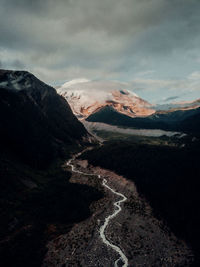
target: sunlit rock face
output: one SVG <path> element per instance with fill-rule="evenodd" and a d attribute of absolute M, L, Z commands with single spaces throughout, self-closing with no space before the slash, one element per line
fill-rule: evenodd
<path fill-rule="evenodd" d="M 66 83 L 56 90 L 61 95 L 67 100 L 76 116 L 81 119 L 84 119 L 106 106 L 110 106 L 119 112 L 131 117 L 136 117 L 152 115 L 155 111 L 150 103 L 142 99 L 134 93 L 126 89 L 122 89 L 122 84 L 115 82 L 108 81 L 106 82 L 94 82 L 84 79 L 78 79 Z"/>

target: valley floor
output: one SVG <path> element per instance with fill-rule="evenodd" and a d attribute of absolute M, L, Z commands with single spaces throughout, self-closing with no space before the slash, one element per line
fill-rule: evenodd
<path fill-rule="evenodd" d="M 106 217 L 114 211 L 113 203 L 121 199 L 101 185 L 104 177 L 110 187 L 126 196 L 127 200 L 121 204 L 122 210 L 108 225 L 105 231 L 106 238 L 112 243 L 120 247 L 128 259 L 128 266 L 189 266 L 193 260 L 193 254 L 183 241 L 177 239 L 164 224 L 153 216 L 151 209 L 147 202 L 138 195 L 136 188 L 133 182 L 110 171 L 97 167 L 89 166 L 86 160 L 76 160 L 72 163 L 80 170 L 87 173 L 94 173 L 94 176 L 88 176 L 74 172 L 70 180 L 71 183 L 85 184 L 96 188 L 104 193 L 104 197 L 97 201 L 92 203 L 90 208 L 93 215 L 89 218 L 79 223 L 75 224 L 69 232 L 56 238 L 48 243 L 48 251 L 43 263 L 43 267 L 63 266 L 86 266 L 90 267 L 99 266 L 114 266 L 115 261 L 119 258 L 118 254 L 102 242 L 99 231 L 104 222 Z M 123 266 L 123 262 L 119 261 L 117 266 Z M 100 174 L 102 179 L 96 177 Z"/>

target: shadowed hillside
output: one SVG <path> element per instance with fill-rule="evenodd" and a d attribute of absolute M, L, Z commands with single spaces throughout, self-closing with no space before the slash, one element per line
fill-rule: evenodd
<path fill-rule="evenodd" d="M 72 113 L 68 104 L 62 97 L 57 94 L 55 89 L 45 84 L 28 72 L 14 71 L 8 71 L 0 70 L 0 146 L 15 153 L 30 164 L 35 166 L 48 164 L 52 159 L 62 155 L 67 148 L 75 144 L 83 144 L 84 139 L 89 142 L 89 135 L 82 124 L 80 123 Z"/>
<path fill-rule="evenodd" d="M 0 258 L 1 266 L 7 267 L 16 266 L 20 267 L 27 266 L 41 266 L 46 250 L 45 246 L 48 240 L 54 238 L 60 234 L 69 231 L 73 224 L 90 216 L 90 204 L 101 197 L 100 193 L 92 187 L 69 183 L 70 173 L 62 169 L 61 165 L 72 153 L 81 149 L 93 140 L 84 127 L 72 113 L 67 101 L 57 94 L 55 90 L 42 82 L 28 72 L 0 70 L 0 193 Z"/>

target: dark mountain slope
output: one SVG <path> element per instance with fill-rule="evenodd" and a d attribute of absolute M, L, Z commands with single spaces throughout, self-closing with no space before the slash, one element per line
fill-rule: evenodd
<path fill-rule="evenodd" d="M 127 116 L 116 111 L 110 107 L 107 106 L 98 111 L 87 118 L 87 121 L 96 122 L 101 122 L 105 123 L 119 126 L 139 128 L 150 129 L 159 129 L 176 131 L 195 132 L 195 134 L 198 130 L 198 126 L 196 126 L 200 124 L 200 108 L 188 110 L 180 110 L 172 112 L 158 112 L 150 116 L 146 117 L 130 118 L 132 117 Z"/>
<path fill-rule="evenodd" d="M 181 126 L 182 131 L 193 133 L 198 136 L 200 136 L 200 109 L 198 109 L 196 114 L 191 115 L 190 117 L 186 118 L 182 121 L 180 126 Z"/>
<path fill-rule="evenodd" d="M 0 70 L 0 219 L 0 265 L 6 267 L 14 266 L 19 267 L 27 266 L 34 267 L 41 266 L 46 250 L 47 241 L 70 230 L 73 224 L 90 216 L 90 206 L 93 201 L 99 199 L 102 195 L 95 189 L 86 185 L 68 183 L 71 173 L 63 170 L 62 165 L 72 152 L 79 150 L 91 141 L 92 137 L 88 133 L 83 126 L 72 113 L 68 103 L 51 87 L 45 84 L 28 72 Z"/>
<path fill-rule="evenodd" d="M 76 118 L 72 113 L 68 104 L 62 97 L 57 94 L 55 89 L 45 84 L 28 72 L 14 71 L 8 71 L 0 70 L 0 146 L 12 151 L 33 165 L 44 165 L 48 163 L 57 156 L 61 156 L 67 148 L 67 146 L 75 145 L 84 143 L 84 140 L 89 142 L 90 137 L 84 127 Z"/>

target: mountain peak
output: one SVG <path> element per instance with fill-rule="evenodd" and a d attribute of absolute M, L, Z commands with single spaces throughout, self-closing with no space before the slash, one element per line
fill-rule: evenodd
<path fill-rule="evenodd" d="M 71 107 L 75 115 L 81 119 L 84 119 L 106 106 L 110 106 L 117 111 L 131 117 L 141 116 L 145 116 L 150 115 L 154 113 L 151 104 L 141 98 L 133 92 L 124 88 L 124 84 L 119 82 L 113 81 L 91 81 L 84 79 L 78 79 L 78 82 L 74 80 L 65 84 L 56 90 L 61 95 L 67 100 Z"/>
<path fill-rule="evenodd" d="M 31 87 L 30 81 L 30 77 L 31 75 L 29 72 L 25 71 L 20 71 L 2 70 L 1 68 L 0 73 L 0 86 L 6 89 L 18 91 Z"/>

